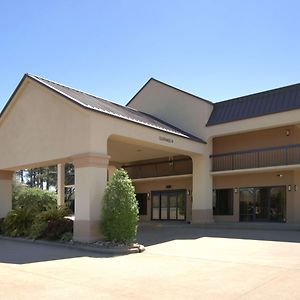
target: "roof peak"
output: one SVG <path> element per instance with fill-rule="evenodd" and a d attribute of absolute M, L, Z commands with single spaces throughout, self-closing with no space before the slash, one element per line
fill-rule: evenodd
<path fill-rule="evenodd" d="M 158 83 L 168 87 L 174 89 L 178 91 L 186 94 L 198 99 L 206 102 L 212 105 L 214 104 L 214 103 L 208 100 L 196 95 L 179 88 L 176 87 L 164 82 L 153 77 L 149 77 L 151 78 L 146 81 L 146 82 L 138 91 L 131 99 L 126 105 L 127 107 L 138 95 L 149 83 L 149 82 L 153 81 L 158 82 Z"/>

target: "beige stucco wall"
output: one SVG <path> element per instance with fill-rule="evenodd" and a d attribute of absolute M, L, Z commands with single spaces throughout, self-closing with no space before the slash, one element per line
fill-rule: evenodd
<path fill-rule="evenodd" d="M 213 108 L 212 104 L 198 98 L 163 84 L 154 80 L 150 80 L 149 82 L 130 103 L 129 106 L 139 110 L 153 115 L 175 126 L 206 140 L 207 138 L 207 131 L 205 126 Z"/>
<path fill-rule="evenodd" d="M 107 154 L 107 140 L 113 136 L 127 142 L 139 144 L 174 153 L 191 155 L 197 153 L 203 153 L 205 145 L 191 140 L 158 130 L 89 110 L 84 109 L 32 80 L 27 78 L 0 120 L 0 141 L 6 141 L 1 143 L 0 156 L 0 169 L 17 169 L 23 167 L 29 167 L 35 164 L 39 166 L 45 162 L 49 164 L 55 160 L 66 158 L 82 153 L 98 153 Z M 159 138 L 163 136 L 173 141 L 171 144 Z"/>
<path fill-rule="evenodd" d="M 103 203 L 101 200 L 104 194 L 104 190 L 107 182 L 107 170 L 105 166 L 101 167 L 97 166 L 90 166 L 78 167 L 75 163 L 75 212 L 74 235 L 74 239 L 85 241 L 97 240 L 100 235 L 99 229 L 100 225 L 99 222 Z"/>
<path fill-rule="evenodd" d="M 91 111 L 90 113 L 91 135 L 94 137 L 101 137 L 112 138 L 129 143 L 146 146 L 159 150 L 172 152 L 176 154 L 192 155 L 192 154 L 205 152 L 206 146 L 207 145 L 162 131 L 150 128 L 145 126 L 106 115 Z M 91 151 L 98 150 L 101 145 L 101 140 L 96 138 L 91 140 Z M 160 139 L 160 137 L 164 137 L 173 141 L 170 143 Z"/>
<path fill-rule="evenodd" d="M 293 188 L 295 183 L 300 186 L 300 175 L 296 179 L 294 176 L 294 171 L 283 171 L 281 172 L 276 172 L 248 174 L 243 174 L 232 176 L 229 175 L 225 176 L 214 176 L 213 181 L 213 185 L 214 189 L 231 188 L 255 187 L 272 186 L 285 186 L 292 185 L 292 191 L 288 191 L 288 188 L 286 188 L 286 217 L 288 223 L 299 222 L 300 218 L 298 214 L 294 211 L 300 211 L 300 201 L 295 201 L 296 199 L 300 199 L 299 192 L 296 193 Z M 234 216 L 214 216 L 216 221 L 239 221 L 239 192 L 234 194 Z M 282 174 L 282 177 L 277 176 L 278 173 Z"/>
<path fill-rule="evenodd" d="M 175 190 L 184 189 L 188 190 L 192 190 L 192 177 L 187 178 L 169 179 L 155 180 L 138 182 L 134 182 L 135 189 L 136 193 L 151 193 L 152 191 Z M 140 216 L 140 221 L 147 221 L 151 220 L 151 194 L 150 197 L 147 201 L 147 216 Z M 187 222 L 191 221 L 191 210 L 192 204 L 190 196 L 186 196 L 187 204 L 186 220 Z M 166 185 L 171 185 L 171 188 L 166 189 Z"/>
<path fill-rule="evenodd" d="M 1 143 L 0 156 L 0 169 L 2 169 L 30 164 L 37 162 L 41 162 L 64 157 L 83 152 L 88 152 L 89 138 L 89 131 L 88 114 L 83 110 L 70 103 L 54 93 L 50 93 L 47 89 L 32 81 L 26 80 L 11 104 L 0 121 L 0 139 Z"/>
<path fill-rule="evenodd" d="M 13 173 L 9 171 L 1 171 L 0 169 L 0 218 L 4 218 L 11 209 L 12 207 L 12 200 L 11 202 L 12 196 L 12 181 Z"/>
<path fill-rule="evenodd" d="M 279 173 L 283 175 L 282 177 L 277 176 L 279 172 L 272 172 L 249 174 L 242 174 L 234 176 L 215 176 L 213 179 L 213 189 L 232 188 L 254 187 L 273 186 L 286 186 L 286 213 L 287 223 L 300 223 L 300 171 L 285 171 Z M 192 178 L 182 178 L 180 179 L 170 179 L 136 182 L 134 184 L 137 193 L 151 193 L 151 191 L 159 191 L 166 190 L 167 184 L 172 186 L 171 190 L 182 189 L 192 190 Z M 239 222 L 239 192 L 234 193 L 234 208 L 233 206 L 234 214 L 231 216 L 214 216 L 214 220 L 217 222 Z M 147 203 L 147 216 L 141 216 L 140 221 L 151 221 L 151 195 Z M 187 221 L 191 221 L 192 207 L 191 197 L 187 195 Z M 291 185 L 292 190 L 288 192 L 288 185 Z M 298 188 L 297 191 L 293 189 L 296 184 Z"/>
<path fill-rule="evenodd" d="M 300 127 L 293 125 L 287 126 L 274 128 L 265 130 L 255 131 L 250 132 L 246 133 L 214 138 L 213 141 L 213 153 L 216 154 L 230 152 L 247 150 L 268 147 L 281 146 L 283 145 L 296 144 L 300 142 Z M 288 137 L 286 134 L 286 130 L 290 130 L 290 134 Z"/>
<path fill-rule="evenodd" d="M 300 123 L 300 109 L 261 116 L 247 119 L 224 123 L 212 126 L 205 126 L 214 107 L 210 103 L 188 94 L 186 94 L 176 89 L 167 86 L 154 80 L 150 80 L 146 86 L 141 90 L 129 105 L 131 107 L 154 115 L 172 124 L 206 140 L 210 138 L 249 132 L 254 131 L 280 127 L 289 127 Z"/>

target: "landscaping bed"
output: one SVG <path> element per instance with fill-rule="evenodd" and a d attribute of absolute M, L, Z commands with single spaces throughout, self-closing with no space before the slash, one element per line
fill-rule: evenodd
<path fill-rule="evenodd" d="M 107 241 L 102 241 L 102 240 L 94 242 L 88 243 L 81 242 L 70 240 L 72 241 L 52 241 L 39 239 L 37 240 L 21 237 L 11 237 L 0 235 L 0 239 L 8 240 L 12 241 L 14 240 L 29 243 L 41 244 L 45 245 L 63 247 L 92 252 L 108 254 L 115 255 L 122 255 L 138 253 L 145 251 L 145 247 L 143 245 L 136 243 L 125 244 L 123 243 L 115 243 Z"/>

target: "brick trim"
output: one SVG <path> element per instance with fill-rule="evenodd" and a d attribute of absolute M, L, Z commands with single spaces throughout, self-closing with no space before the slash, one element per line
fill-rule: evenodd
<path fill-rule="evenodd" d="M 10 171 L 0 170 L 0 180 L 12 180 L 12 177 L 14 172 L 12 171 Z"/>
<path fill-rule="evenodd" d="M 104 154 L 94 153 L 86 153 L 82 154 L 76 155 L 72 157 L 72 160 L 74 164 L 75 168 L 92 167 L 107 168 L 107 167 L 109 163 L 110 156 Z"/>

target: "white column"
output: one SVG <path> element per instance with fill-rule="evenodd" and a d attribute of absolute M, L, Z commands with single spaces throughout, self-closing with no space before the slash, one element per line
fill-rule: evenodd
<path fill-rule="evenodd" d="M 192 223 L 213 223 L 212 196 L 212 177 L 210 174 L 211 168 L 211 164 L 210 159 L 208 154 L 204 155 L 196 155 L 192 157 L 193 165 L 193 179 L 192 202 Z"/>
<path fill-rule="evenodd" d="M 107 183 L 107 168 L 109 160 L 109 156 L 102 154 L 86 154 L 74 157 L 75 175 L 75 211 L 74 234 L 74 240 L 90 242 L 98 239 L 101 237 L 100 230 L 100 218 L 103 200 L 104 190 Z"/>
<path fill-rule="evenodd" d="M 65 200 L 65 164 L 58 164 L 57 167 L 57 205 L 60 206 L 64 204 Z"/>
<path fill-rule="evenodd" d="M 8 212 L 10 212 L 12 208 L 12 182 L 13 172 L 11 171 L 6 171 L 0 170 L 0 218 L 2 218 L 6 216 Z"/>

